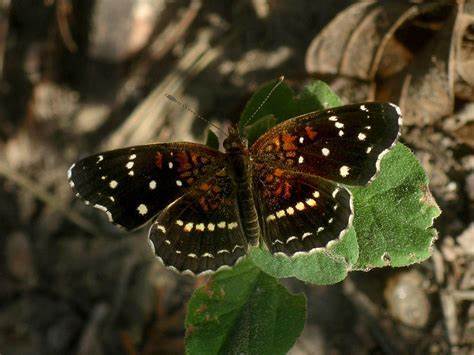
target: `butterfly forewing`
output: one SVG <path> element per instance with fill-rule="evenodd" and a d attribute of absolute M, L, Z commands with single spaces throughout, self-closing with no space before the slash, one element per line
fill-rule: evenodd
<path fill-rule="evenodd" d="M 68 174 L 70 184 L 76 192 L 86 203 L 104 211 L 112 222 L 128 229 L 133 229 L 145 223 L 172 202 L 187 192 L 190 188 L 201 181 L 207 179 L 224 166 L 224 154 L 202 145 L 189 143 L 173 143 L 169 144 L 153 144 L 120 149 L 98 154 L 82 159 L 71 167 Z"/>
<path fill-rule="evenodd" d="M 303 115 L 286 121 L 274 127 L 257 140 L 251 148 L 251 152 L 255 160 L 267 163 L 294 171 L 316 175 L 334 181 L 350 185 L 364 185 L 370 182 L 378 171 L 380 159 L 395 143 L 399 134 L 401 121 L 400 109 L 395 105 L 387 103 L 362 103 L 364 104 L 348 105 Z"/>
<path fill-rule="evenodd" d="M 282 253 L 289 256 L 299 253 L 305 253 L 326 246 L 328 242 L 338 239 L 347 229 L 351 224 L 353 214 L 352 207 L 352 197 L 349 191 L 344 187 L 319 177 L 302 174 L 267 165 L 256 164 L 255 168 L 254 183 L 257 193 L 257 203 L 264 240 L 269 250 L 273 253 Z"/>
<path fill-rule="evenodd" d="M 192 188 L 189 192 L 173 203 L 160 214 L 150 230 L 150 240 L 154 245 L 156 255 L 160 257 L 165 265 L 173 267 L 179 271 L 195 274 L 216 270 L 224 265 L 231 266 L 240 258 L 244 256 L 247 250 L 247 242 L 241 227 L 235 186 L 224 169 L 211 178 Z"/>

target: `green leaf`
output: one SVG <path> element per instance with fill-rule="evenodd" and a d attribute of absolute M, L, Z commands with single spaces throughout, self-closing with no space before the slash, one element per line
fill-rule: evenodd
<path fill-rule="evenodd" d="M 217 136 L 213 131 L 209 129 L 208 132 L 206 140 L 206 145 L 211 148 L 218 150 L 219 148 L 219 140 Z"/>
<path fill-rule="evenodd" d="M 254 122 L 250 125 L 245 127 L 244 129 L 247 137 L 250 142 L 253 142 L 270 128 L 276 125 L 276 119 L 274 115 L 268 115 L 258 119 L 258 120 Z"/>
<path fill-rule="evenodd" d="M 380 175 L 367 187 L 353 187 L 355 216 L 353 224 L 357 232 L 360 254 L 356 269 L 367 269 L 389 265 L 394 266 L 403 266 L 424 260 L 430 256 L 430 247 L 436 237 L 436 230 L 432 227 L 433 219 L 439 216 L 441 211 L 432 198 L 428 186 L 428 178 L 416 158 L 407 147 L 399 143 L 387 155 L 382 161 Z"/>
<path fill-rule="evenodd" d="M 276 80 L 262 85 L 253 95 L 246 105 L 241 115 L 239 126 L 241 132 L 244 132 L 244 127 L 252 124 L 262 117 L 270 115 L 274 115 L 277 120 L 277 123 L 293 116 L 293 90 L 283 82 L 276 88 L 263 106 L 260 106 L 275 85 L 279 82 Z"/>
<path fill-rule="evenodd" d="M 313 253 L 290 258 L 285 256 L 279 255 L 274 256 L 267 250 L 260 248 L 255 248 L 249 253 L 252 260 L 256 265 L 267 273 L 277 278 L 295 277 L 303 281 L 321 285 L 332 284 L 341 281 L 346 277 L 348 272 L 356 262 L 358 258 L 358 245 L 354 228 L 351 228 L 341 239 L 327 248 L 317 250 Z"/>
<path fill-rule="evenodd" d="M 321 81 L 314 81 L 306 86 L 301 94 L 297 100 L 296 104 L 300 109 L 299 111 L 302 113 L 307 113 L 316 110 L 327 109 L 327 108 L 340 106 L 343 104 L 339 97 L 333 92 L 327 84 Z"/>
<path fill-rule="evenodd" d="M 285 121 L 285 120 L 302 114 L 327 108 L 341 105 L 341 101 L 330 89 L 323 81 L 316 81 L 306 87 L 300 95 L 296 96 L 291 88 L 283 82 L 278 85 L 262 107 L 262 103 L 277 83 L 277 80 L 262 85 L 255 93 L 248 102 L 241 115 L 239 123 L 240 131 L 244 133 L 244 128 L 251 125 L 263 117 L 273 115 L 276 119 L 275 124 Z M 252 144 L 254 140 L 249 136 L 249 143 Z"/>
<path fill-rule="evenodd" d="M 260 271 L 247 258 L 230 270 L 221 271 L 211 278 L 207 285 L 196 290 L 188 305 L 188 311 L 186 319 L 186 354 L 285 354 L 294 343 L 304 327 L 306 308 L 306 302 L 303 294 L 295 295 L 291 294 L 273 278 Z"/>

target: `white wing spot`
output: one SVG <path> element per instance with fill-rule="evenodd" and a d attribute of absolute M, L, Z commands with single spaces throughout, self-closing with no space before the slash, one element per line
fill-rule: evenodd
<path fill-rule="evenodd" d="M 331 116 L 327 119 L 330 121 L 335 121 L 333 122 L 337 121 L 338 117 L 337 119 L 337 116 Z"/>
<path fill-rule="evenodd" d="M 281 210 L 276 212 L 276 216 L 277 218 L 281 218 L 285 216 L 286 214 L 284 210 Z"/>
<path fill-rule="evenodd" d="M 112 222 L 113 222 L 113 218 L 111 213 L 110 211 L 106 211 L 106 215 L 107 215 L 109 221 Z"/>
<path fill-rule="evenodd" d="M 298 163 L 301 164 L 304 162 L 304 157 L 302 156 L 301 155 L 298 159 Z"/>
<path fill-rule="evenodd" d="M 181 220 L 177 220 L 176 223 L 178 226 L 183 226 L 184 224 L 185 223 Z"/>
<path fill-rule="evenodd" d="M 344 126 L 344 124 L 340 122 L 336 122 L 335 125 L 336 128 L 343 128 Z"/>
<path fill-rule="evenodd" d="M 272 245 L 274 245 L 278 243 L 280 244 L 284 244 L 281 240 L 277 239 L 274 239 L 276 240 L 272 242 Z"/>
<path fill-rule="evenodd" d="M 182 185 L 182 181 L 180 180 L 176 180 L 176 185 L 181 187 Z"/>
<path fill-rule="evenodd" d="M 316 202 L 315 200 L 310 198 L 311 199 L 308 199 L 305 201 L 308 206 L 312 207 L 316 206 Z"/>
<path fill-rule="evenodd" d="M 186 232 L 190 232 L 193 228 L 193 225 L 195 225 L 191 222 L 187 223 L 184 227 L 184 231 Z"/>
<path fill-rule="evenodd" d="M 366 135 L 363 133 L 359 133 L 358 135 L 358 139 L 362 141 L 366 139 Z"/>
<path fill-rule="evenodd" d="M 312 233 L 307 232 L 303 234 L 302 239 L 303 240 L 308 237 L 312 235 Z"/>
<path fill-rule="evenodd" d="M 115 200 L 113 196 L 109 196 L 109 199 L 113 202 L 115 202 Z"/>
<path fill-rule="evenodd" d="M 157 185 L 155 180 L 151 180 L 153 181 L 150 181 L 149 186 L 150 190 L 152 190 L 156 189 L 156 187 Z"/>
<path fill-rule="evenodd" d="M 106 180 L 107 176 L 101 176 L 101 180 Z"/>
<path fill-rule="evenodd" d="M 287 244 L 293 240 L 297 240 L 299 239 L 295 236 L 292 236 L 286 240 L 286 242 Z"/>
<path fill-rule="evenodd" d="M 337 198 L 336 197 L 340 190 L 340 188 L 336 188 L 333 192 L 332 194 L 333 198 Z"/>
<path fill-rule="evenodd" d="M 338 135 L 342 137 L 344 135 L 344 131 L 343 130 L 339 130 Z"/>
<path fill-rule="evenodd" d="M 70 168 L 68 169 L 67 174 L 68 179 L 70 179 L 72 175 L 72 170 L 75 166 L 75 164 L 72 164 Z"/>
<path fill-rule="evenodd" d="M 134 162 L 133 161 L 129 161 L 126 165 L 126 168 L 129 169 L 130 169 L 134 166 Z"/>
<path fill-rule="evenodd" d="M 333 208 L 334 212 L 335 211 L 338 209 L 338 205 L 336 204 Z"/>
<path fill-rule="evenodd" d="M 164 242 L 169 245 L 171 244 L 171 241 L 167 239 L 166 238 Z"/>
<path fill-rule="evenodd" d="M 271 214 L 267 216 L 266 221 L 272 221 L 276 219 L 275 215 L 273 214 Z"/>
<path fill-rule="evenodd" d="M 365 129 L 370 130 L 371 128 L 371 126 L 365 126 Z"/>
<path fill-rule="evenodd" d="M 340 174 L 342 177 L 346 177 L 350 174 L 349 173 L 350 168 L 349 167 L 344 165 L 340 169 Z"/>
<path fill-rule="evenodd" d="M 367 155 L 368 154 L 372 151 L 372 147 L 370 146 L 369 146 L 366 151 Z"/>
<path fill-rule="evenodd" d="M 84 202 L 85 205 L 90 205 L 90 201 L 86 200 Z"/>
<path fill-rule="evenodd" d="M 226 222 L 224 221 L 222 221 L 218 223 L 217 226 L 222 229 L 226 227 Z"/>
<path fill-rule="evenodd" d="M 198 224 L 197 224 L 195 228 L 196 230 L 200 231 L 204 231 L 205 229 L 205 225 L 202 223 Z"/>
<path fill-rule="evenodd" d="M 181 251 L 179 250 L 175 250 L 176 255 L 177 254 L 181 254 Z"/>
<path fill-rule="evenodd" d="M 69 184 L 73 189 L 75 185 L 73 181 L 71 181 L 73 180 L 69 181 Z"/>
<path fill-rule="evenodd" d="M 230 230 L 237 228 L 238 224 L 237 222 L 231 222 L 233 223 L 229 223 L 227 227 L 228 227 L 229 231 Z"/>
<path fill-rule="evenodd" d="M 362 111 L 369 112 L 368 108 L 364 105 L 361 105 L 360 108 Z"/>
<path fill-rule="evenodd" d="M 223 250 L 219 250 L 217 253 L 217 254 L 230 253 L 230 251 L 225 249 L 221 249 Z"/>
<path fill-rule="evenodd" d="M 286 213 L 289 215 L 293 215 L 294 213 L 294 209 L 293 207 L 289 207 L 286 209 Z"/>
<path fill-rule="evenodd" d="M 233 253 L 237 248 L 242 248 L 242 249 L 244 248 L 240 245 L 235 245 L 233 249 L 232 250 Z"/>
<path fill-rule="evenodd" d="M 304 143 L 304 137 L 300 137 L 299 139 L 299 143 L 302 144 Z"/>
<path fill-rule="evenodd" d="M 94 207 L 105 212 L 109 211 L 108 210 L 106 207 L 98 204 L 95 204 Z"/>
<path fill-rule="evenodd" d="M 298 202 L 295 206 L 297 210 L 301 211 L 305 209 L 305 205 L 301 202 Z"/>
<path fill-rule="evenodd" d="M 170 162 L 168 164 L 169 169 L 172 169 L 173 168 L 173 164 L 174 163 Z"/>
<path fill-rule="evenodd" d="M 129 156 L 129 160 L 134 160 L 136 158 L 136 154 L 133 154 Z"/>
<path fill-rule="evenodd" d="M 400 107 L 392 103 L 389 103 L 390 105 L 391 106 L 396 110 L 397 114 L 401 116 L 402 114 Z"/>
<path fill-rule="evenodd" d="M 98 158 L 97 162 L 95 163 L 98 164 L 102 161 L 104 160 L 104 159 L 103 155 L 99 155 Z"/>
<path fill-rule="evenodd" d="M 315 198 L 319 198 L 320 196 L 320 195 L 319 191 L 314 191 L 313 194 L 314 199 Z"/>
<path fill-rule="evenodd" d="M 160 225 L 162 224 L 158 224 L 156 225 L 156 229 L 158 229 L 158 230 L 163 232 L 164 235 L 166 233 L 166 229 L 165 226 Z"/>
<path fill-rule="evenodd" d="M 132 170 L 130 170 L 128 174 L 130 176 L 134 176 L 134 171 Z"/>
<path fill-rule="evenodd" d="M 330 150 L 326 148 L 324 148 L 322 149 L 322 153 L 324 156 L 328 156 L 330 154 Z"/>
<path fill-rule="evenodd" d="M 207 227 L 209 231 L 214 231 L 215 229 L 215 224 L 211 223 L 209 223 Z"/>
<path fill-rule="evenodd" d="M 137 208 L 138 213 L 141 215 L 145 215 L 148 211 L 148 209 L 146 205 L 144 204 L 140 204 Z"/>
<path fill-rule="evenodd" d="M 114 189 L 118 186 L 118 182 L 114 180 L 111 180 L 109 184 L 110 188 Z"/>
<path fill-rule="evenodd" d="M 317 233 L 319 233 L 323 231 L 324 231 L 324 227 L 320 227 L 317 229 Z"/>
<path fill-rule="evenodd" d="M 329 225 L 330 224 L 334 221 L 334 218 L 330 218 L 328 221 Z"/>
<path fill-rule="evenodd" d="M 205 253 L 200 256 L 205 257 L 213 258 L 215 257 L 211 254 L 206 252 L 207 253 Z"/>
<path fill-rule="evenodd" d="M 192 258 L 197 258 L 197 255 L 193 253 L 190 253 L 186 255 L 189 257 Z"/>

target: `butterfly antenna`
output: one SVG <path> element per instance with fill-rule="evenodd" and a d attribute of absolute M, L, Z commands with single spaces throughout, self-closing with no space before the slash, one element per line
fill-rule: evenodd
<path fill-rule="evenodd" d="M 283 75 L 279 77 L 277 82 L 272 88 L 265 98 L 257 108 L 252 114 L 246 121 L 243 126 L 246 126 L 248 122 L 250 122 L 261 109 L 266 103 L 273 93 L 277 88 L 284 80 L 284 76 Z"/>
<path fill-rule="evenodd" d="M 169 94 L 165 94 L 166 98 L 167 98 L 171 101 L 177 104 L 186 110 L 191 113 L 196 117 L 207 123 L 218 130 L 226 134 L 226 132 L 218 126 L 213 123 L 202 116 L 188 106 L 184 103 L 180 101 L 176 98 L 173 96 Z"/>

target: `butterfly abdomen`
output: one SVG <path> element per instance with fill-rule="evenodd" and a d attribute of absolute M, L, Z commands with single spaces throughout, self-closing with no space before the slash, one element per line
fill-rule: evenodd
<path fill-rule="evenodd" d="M 251 182 L 252 180 L 250 174 L 251 170 L 249 167 L 249 157 L 248 152 L 243 151 L 239 152 L 229 152 L 228 155 L 230 166 L 230 170 L 232 171 L 233 179 L 236 185 L 237 198 L 239 207 L 239 212 L 241 219 L 242 227 L 249 244 L 254 246 L 258 244 L 260 229 L 257 212 L 253 195 Z"/>
<path fill-rule="evenodd" d="M 238 184 L 237 189 L 239 204 L 239 210 L 244 231 L 247 238 L 248 243 L 253 246 L 258 245 L 258 243 L 260 232 L 260 227 L 258 221 L 258 217 L 253 196 L 251 189 L 250 181 L 245 181 L 247 182 Z"/>

